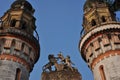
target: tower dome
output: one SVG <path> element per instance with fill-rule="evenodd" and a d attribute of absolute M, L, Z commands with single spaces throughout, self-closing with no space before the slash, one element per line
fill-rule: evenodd
<path fill-rule="evenodd" d="M 11 5 L 11 9 L 21 9 L 22 8 L 30 10 L 28 11 L 33 11 L 33 7 L 32 6 L 28 1 L 24 0 L 17 0 Z"/>
<path fill-rule="evenodd" d="M 95 0 L 87 0 L 84 5 L 84 10 L 90 8 L 94 7 L 93 6 L 93 3 L 95 3 Z"/>
<path fill-rule="evenodd" d="M 105 0 L 87 0 L 85 3 L 83 8 L 84 10 L 85 11 L 92 8 L 96 5 L 96 1 L 98 3 L 103 3 L 107 1 Z"/>

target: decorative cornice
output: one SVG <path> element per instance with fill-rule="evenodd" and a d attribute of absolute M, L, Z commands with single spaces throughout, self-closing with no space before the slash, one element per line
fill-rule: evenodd
<path fill-rule="evenodd" d="M 39 42 L 34 36 L 27 33 L 22 30 L 20 30 L 16 28 L 7 28 L 9 29 L 1 30 L 0 31 L 0 36 L 4 36 L 15 37 L 23 40 L 27 42 L 33 47 L 34 47 L 36 53 L 36 57 L 37 57 L 35 61 L 36 63 L 40 55 L 39 52 L 40 54 L 40 47 Z"/>
<path fill-rule="evenodd" d="M 103 25 L 99 27 L 96 27 L 89 32 L 85 34 L 82 38 L 79 43 L 79 48 L 81 52 L 82 48 L 84 45 L 87 39 L 88 39 L 93 35 L 99 32 L 112 29 L 120 29 L 120 23 L 116 23 L 118 24 L 111 24 Z"/>

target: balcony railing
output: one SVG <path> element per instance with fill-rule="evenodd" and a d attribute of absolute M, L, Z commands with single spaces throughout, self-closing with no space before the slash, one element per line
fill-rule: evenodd
<path fill-rule="evenodd" d="M 98 25 L 96 25 L 91 28 L 89 28 L 91 29 L 86 32 L 84 29 L 85 28 L 82 28 L 80 34 L 80 38 L 82 38 L 85 34 L 90 32 L 91 30 L 104 25 L 111 24 L 120 24 L 120 18 L 116 18 L 116 21 L 105 22 Z"/>
<path fill-rule="evenodd" d="M 118 22 L 120 22 L 120 18 L 117 17 L 116 20 Z"/>
<path fill-rule="evenodd" d="M 31 35 L 23 30 L 14 27 L 10 27 L 8 29 L 5 29 L 5 31 L 2 31 L 2 32 L 5 32 L 6 31 L 6 32 L 11 32 L 12 33 L 12 32 L 16 32 L 17 33 L 17 32 L 24 35 L 28 35 L 30 37 L 30 36 L 34 36 L 39 41 L 39 36 L 37 31 L 35 30 L 33 35 Z M 3 26 L 3 21 L 0 20 L 0 30 L 3 30 L 3 28 L 4 26 Z M 0 32 L 1 32 L 1 31 Z"/>

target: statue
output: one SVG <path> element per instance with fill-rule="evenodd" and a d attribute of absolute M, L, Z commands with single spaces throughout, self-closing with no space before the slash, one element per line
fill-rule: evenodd
<path fill-rule="evenodd" d="M 55 58 L 53 54 L 50 54 L 48 57 L 49 62 L 45 65 L 43 67 L 43 72 L 44 72 L 48 69 L 50 71 L 52 71 L 52 68 L 51 68 L 57 60 L 57 58 Z"/>
<path fill-rule="evenodd" d="M 47 64 L 42 67 L 43 72 L 44 72 L 48 69 L 51 73 L 52 69 L 51 67 L 52 65 L 49 61 Z"/>
<path fill-rule="evenodd" d="M 65 59 L 61 52 L 57 55 L 58 57 L 61 61 L 61 63 L 65 63 Z"/>
<path fill-rule="evenodd" d="M 46 72 L 48 69 L 49 72 L 53 71 L 52 68 L 53 65 L 55 69 L 55 71 L 67 70 L 71 70 L 72 72 L 75 68 L 71 66 L 75 64 L 73 63 L 72 62 L 69 55 L 66 56 L 66 58 L 63 56 L 61 52 L 56 56 L 58 57 L 56 57 L 52 54 L 51 53 L 48 57 L 49 62 L 45 65 L 43 67 L 43 72 Z M 57 61 L 60 60 L 60 63 Z"/>
<path fill-rule="evenodd" d="M 67 57 L 65 59 L 65 65 L 73 71 L 73 69 L 72 65 L 76 65 L 70 60 L 70 56 L 68 54 Z"/>

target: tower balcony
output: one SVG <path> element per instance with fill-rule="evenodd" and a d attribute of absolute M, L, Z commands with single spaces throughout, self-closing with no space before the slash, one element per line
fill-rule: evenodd
<path fill-rule="evenodd" d="M 1 27 L 0 34 L 0 47 L 1 45 L 0 50 L 0 59 L 5 60 L 7 60 L 12 61 L 10 60 L 23 64 L 21 65 L 27 66 L 25 67 L 29 70 L 27 71 L 32 71 L 32 69 L 35 63 L 37 62 L 40 55 L 39 52 L 40 52 L 39 49 L 40 48 L 39 43 L 39 37 L 36 38 L 35 36 L 27 33 L 23 30 L 21 30 L 16 28 L 8 27 L 10 28 L 2 29 Z"/>
<path fill-rule="evenodd" d="M 116 18 L 116 21 L 103 22 L 103 23 L 93 26 L 92 27 L 89 31 L 85 31 L 83 27 L 81 31 L 80 33 L 80 36 L 81 38 L 85 36 L 86 34 L 90 32 L 96 28 L 97 28 L 110 24 L 120 24 L 120 18 Z M 90 25 L 92 24 L 87 24 Z"/>
<path fill-rule="evenodd" d="M 84 59 L 88 64 L 92 69 L 94 67 L 90 65 L 92 65 L 94 60 L 101 55 L 110 51 L 119 51 L 115 54 L 109 54 L 112 55 L 117 55 L 117 54 L 120 50 L 120 32 L 119 34 L 120 28 L 120 23 L 118 22 L 112 22 L 108 23 L 101 24 L 101 26 L 97 27 L 95 27 L 88 32 L 84 34 L 85 35 L 81 37 L 81 40 L 79 44 L 79 49 L 81 53 L 81 54 Z"/>
<path fill-rule="evenodd" d="M 39 41 L 39 37 L 37 31 L 35 31 L 34 35 L 32 35 L 23 30 L 18 28 L 10 27 L 6 29 L 4 29 L 2 28 L 2 24 L 0 24 L 0 35 L 11 34 L 22 36 L 23 38 L 28 39 L 32 41 L 34 41 L 38 46 Z"/>

